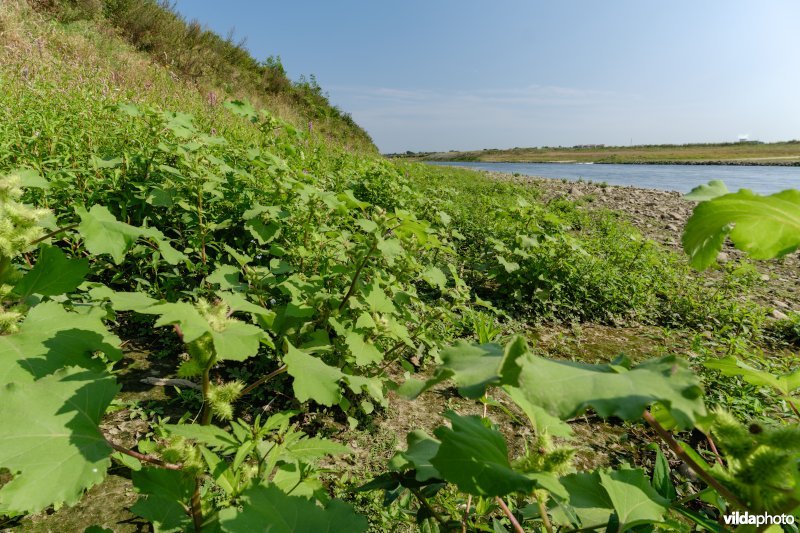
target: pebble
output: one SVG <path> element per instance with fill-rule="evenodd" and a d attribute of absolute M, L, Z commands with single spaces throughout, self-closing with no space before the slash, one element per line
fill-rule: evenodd
<path fill-rule="evenodd" d="M 773 304 L 777 307 L 783 308 L 784 309 L 788 309 L 789 307 L 790 306 L 786 303 L 782 301 L 778 300 L 773 300 Z"/>
<path fill-rule="evenodd" d="M 776 309 L 772 311 L 771 316 L 776 319 L 779 320 L 785 320 L 789 318 L 786 314 Z"/>
<path fill-rule="evenodd" d="M 727 253 L 723 252 L 719 252 L 716 258 L 717 262 L 722 263 L 726 263 L 729 259 L 729 257 Z"/>
<path fill-rule="evenodd" d="M 678 231 L 679 229 L 676 225 L 672 224 L 668 224 L 664 227 L 667 229 L 673 231 Z"/>

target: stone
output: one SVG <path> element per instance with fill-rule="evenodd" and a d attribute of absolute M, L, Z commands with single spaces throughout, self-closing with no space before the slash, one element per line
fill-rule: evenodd
<path fill-rule="evenodd" d="M 786 303 L 782 301 L 778 300 L 774 300 L 773 303 L 776 307 L 779 307 L 784 309 L 788 309 L 789 307 L 790 306 Z"/>
<path fill-rule="evenodd" d="M 674 231 L 678 231 L 679 229 L 676 225 L 672 224 L 667 224 L 666 227 L 667 230 Z"/>
<path fill-rule="evenodd" d="M 720 263 L 726 263 L 729 259 L 729 255 L 725 252 L 719 252 L 716 257 L 716 261 Z"/>
<path fill-rule="evenodd" d="M 786 314 L 779 310 L 776 309 L 772 311 L 771 316 L 776 319 L 779 320 L 786 320 L 789 318 Z"/>

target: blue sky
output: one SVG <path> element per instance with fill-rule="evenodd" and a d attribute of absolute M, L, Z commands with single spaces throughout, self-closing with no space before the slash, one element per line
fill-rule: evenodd
<path fill-rule="evenodd" d="M 601 143 L 613 145 L 734 141 L 741 135 L 765 141 L 800 139 L 800 3 L 796 0 L 722 0 L 654 2 L 647 1 L 421 0 L 390 2 L 382 0 L 246 1 L 178 0 L 178 11 L 225 36 L 231 28 L 257 59 L 279 54 L 291 78 L 313 74 L 331 100 L 366 128 L 382 152 L 550 146 Z"/>

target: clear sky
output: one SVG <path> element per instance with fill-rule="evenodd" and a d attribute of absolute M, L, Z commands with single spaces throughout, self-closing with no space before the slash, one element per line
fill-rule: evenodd
<path fill-rule="evenodd" d="M 734 141 L 741 135 L 764 141 L 800 139 L 800 0 L 675 0 L 668 2 L 633 0 L 594 1 L 476 0 L 306 0 L 260 1 L 178 0 L 177 7 L 182 14 L 224 35 L 232 29 L 257 59 L 279 54 L 291 78 L 313 74 L 331 100 L 365 128 L 383 152 L 549 146 L 601 143 L 613 145 Z"/>

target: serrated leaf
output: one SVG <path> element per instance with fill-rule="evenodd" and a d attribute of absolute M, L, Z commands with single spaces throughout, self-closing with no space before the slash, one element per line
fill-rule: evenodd
<path fill-rule="evenodd" d="M 438 453 L 440 445 L 439 441 L 431 437 L 423 431 L 419 430 L 410 431 L 406 436 L 407 444 L 407 450 L 399 453 L 416 471 L 415 478 L 418 481 L 426 481 L 430 479 L 441 479 L 441 475 L 431 462 L 431 461 Z"/>
<path fill-rule="evenodd" d="M 287 372 L 294 378 L 293 387 L 296 398 L 301 402 L 312 400 L 322 405 L 331 406 L 338 403 L 341 398 L 339 382 L 344 376 L 339 369 L 328 365 L 316 357 L 296 348 L 288 342 L 288 351 L 284 358 L 284 362 L 287 366 Z"/>
<path fill-rule="evenodd" d="M 720 359 L 711 359 L 704 362 L 703 367 L 719 370 L 724 376 L 740 376 L 747 382 L 756 386 L 766 386 L 771 387 L 785 395 L 789 395 L 800 387 L 800 369 L 790 373 L 778 376 L 772 375 L 771 373 L 754 368 L 739 360 L 732 356 L 728 356 Z"/>
<path fill-rule="evenodd" d="M 238 320 L 230 318 L 226 320 L 224 329 L 221 331 L 211 330 L 211 333 L 218 360 L 242 361 L 257 354 L 260 345 L 261 339 L 265 337 L 264 331 L 260 328 L 252 324 L 248 324 Z"/>
<path fill-rule="evenodd" d="M 121 263 L 126 253 L 141 234 L 140 229 L 117 220 L 106 207 L 99 205 L 94 205 L 87 211 L 82 207 L 76 207 L 75 211 L 81 219 L 78 229 L 83 237 L 86 248 L 93 255 L 110 254 L 117 265 Z"/>
<path fill-rule="evenodd" d="M 662 522 L 668 507 L 668 502 L 657 493 L 650 484 L 642 469 L 623 469 L 606 472 L 600 470 L 599 474 L 601 483 L 614 507 L 620 525 L 619 530 L 623 531 L 641 524 Z"/>
<path fill-rule="evenodd" d="M 527 400 L 523 391 L 516 387 L 504 386 L 504 389 L 512 400 L 525 414 L 531 423 L 531 427 L 536 434 L 547 434 L 554 436 L 567 438 L 572 436 L 572 429 L 568 424 L 557 417 L 551 415 L 543 408 L 534 404 Z"/>
<path fill-rule="evenodd" d="M 211 448 L 219 450 L 225 453 L 232 453 L 239 444 L 237 440 L 227 431 L 216 426 L 210 425 L 188 424 L 165 424 L 164 427 L 170 435 L 178 436 L 204 444 Z"/>
<path fill-rule="evenodd" d="M 305 461 L 329 455 L 336 455 L 349 454 L 353 453 L 349 447 L 330 440 L 318 437 L 302 438 L 287 444 L 284 453 L 289 460 L 301 460 Z"/>
<path fill-rule="evenodd" d="M 218 284 L 221 290 L 228 290 L 240 292 L 247 289 L 247 285 L 242 283 L 240 280 L 240 269 L 231 265 L 219 265 L 212 274 L 206 277 L 206 282 L 213 284 Z"/>
<path fill-rule="evenodd" d="M 397 311 L 392 301 L 375 281 L 366 287 L 363 294 L 364 300 L 370 311 L 381 313 L 393 313 Z"/>
<path fill-rule="evenodd" d="M 318 506 L 314 502 L 304 498 L 289 496 L 273 485 L 254 485 L 243 492 L 240 498 L 241 511 L 236 507 L 230 507 L 219 512 L 219 523 L 223 532 L 232 533 L 250 533 L 254 531 L 262 531 L 268 524 L 270 533 L 292 533 L 298 531 L 323 532 L 340 532 L 345 533 L 366 531 L 368 526 L 367 519 L 356 514 L 350 505 L 335 499 L 324 509 Z"/>
<path fill-rule="evenodd" d="M 421 277 L 432 286 L 437 287 L 442 290 L 446 288 L 447 279 L 444 273 L 437 267 L 433 266 L 429 266 L 427 269 L 422 272 Z"/>
<path fill-rule="evenodd" d="M 442 364 L 433 377 L 425 381 L 409 379 L 397 391 L 406 397 L 413 398 L 444 380 L 453 378 L 461 395 L 468 398 L 477 398 L 483 395 L 489 386 L 507 384 L 515 385 L 518 381 L 520 369 L 517 359 L 529 351 L 523 337 L 516 337 L 504 347 L 494 343 L 478 345 L 459 340 L 454 345 L 443 350 L 440 355 Z"/>
<path fill-rule="evenodd" d="M 374 344 L 370 342 L 361 334 L 355 331 L 348 331 L 345 340 L 351 352 L 355 358 L 356 365 L 363 366 L 379 362 L 383 359 L 383 355 Z"/>
<path fill-rule="evenodd" d="M 449 411 L 445 416 L 451 421 L 452 429 L 444 427 L 437 428 L 434 433 L 441 443 L 436 455 L 431 461 L 432 466 L 439 472 L 444 479 L 457 485 L 460 490 L 478 496 L 500 496 L 519 491 L 527 493 L 533 489 L 534 485 L 533 481 L 524 475 L 513 470 L 510 464 L 507 445 L 503 436 L 495 430 L 487 428 L 478 416 L 461 416 Z"/>
<path fill-rule="evenodd" d="M 699 269 L 704 269 L 713 263 L 726 237 L 730 237 L 736 247 L 748 253 L 755 259 L 765 259 L 782 256 L 796 250 L 800 244 L 800 191 L 788 190 L 768 196 L 762 196 L 745 189 L 698 204 L 686 225 L 682 240 L 684 249 L 689 256 L 691 265 Z"/>
<path fill-rule="evenodd" d="M 7 176 L 12 178 L 16 177 L 19 181 L 20 186 L 27 188 L 31 188 L 50 189 L 50 183 L 35 170 L 31 169 L 15 169 L 8 173 Z"/>
<path fill-rule="evenodd" d="M 82 497 L 83 491 L 102 481 L 110 462 L 109 456 L 112 451 L 98 427 L 99 421 L 119 389 L 113 377 L 105 373 L 70 367 L 32 382 L 7 383 L 0 388 L 0 423 L 4 429 L 0 437 L 0 468 L 7 468 L 15 477 L 0 489 L 0 514 L 36 513 L 53 504 L 73 505 Z"/>
<path fill-rule="evenodd" d="M 45 302 L 31 309 L 16 334 L 0 336 L 0 383 L 33 381 L 66 366 L 78 366 L 89 369 L 101 370 L 106 365 L 92 355 L 95 351 L 103 351 L 110 360 L 117 360 L 122 357 L 119 338 L 107 331 L 101 320 L 102 313 L 81 314 L 67 311 L 57 302 Z"/>
<path fill-rule="evenodd" d="M 148 520 L 154 525 L 155 531 L 159 532 L 173 531 L 184 528 L 189 525 L 190 519 L 186 512 L 194 489 L 194 480 L 191 474 L 187 472 L 153 468 L 146 468 L 136 472 L 132 472 L 131 478 L 136 491 L 144 495 L 131 507 L 131 512 Z"/>
<path fill-rule="evenodd" d="M 74 291 L 81 283 L 89 271 L 89 260 L 84 258 L 68 258 L 59 248 L 43 244 L 40 248 L 39 258 L 34 266 L 16 285 L 13 290 L 13 294 L 21 298 L 25 298 L 33 294 L 40 294 L 46 296 L 54 296 Z"/>
<path fill-rule="evenodd" d="M 572 417 L 591 407 L 602 417 L 616 416 L 625 420 L 638 420 L 646 408 L 654 402 L 660 402 L 671 414 L 680 428 L 692 427 L 694 420 L 706 413 L 702 398 L 702 389 L 696 375 L 690 371 L 686 362 L 672 355 L 647 361 L 629 370 L 615 365 L 594 365 L 545 359 L 529 353 L 517 360 L 522 368 L 519 378 L 519 386 L 528 401 L 544 408 L 547 412 L 564 420 Z"/>
<path fill-rule="evenodd" d="M 561 504 L 553 513 L 553 517 L 556 522 L 565 525 L 573 524 L 580 526 L 589 526 L 606 523 L 613 512 L 613 505 L 606 491 L 602 486 L 598 472 L 582 472 L 565 475 L 558 479 L 566 490 L 569 496 L 569 505 Z"/>
<path fill-rule="evenodd" d="M 143 236 L 152 239 L 158 247 L 162 257 L 168 264 L 175 265 L 187 260 L 187 256 L 173 247 L 170 242 L 162 232 L 155 228 L 149 227 L 147 228 L 140 228 L 141 234 Z"/>
<path fill-rule="evenodd" d="M 694 188 L 683 197 L 687 199 L 700 202 L 712 199 L 727 194 L 730 192 L 722 180 L 713 180 L 708 182 L 708 184 L 702 184 Z"/>

